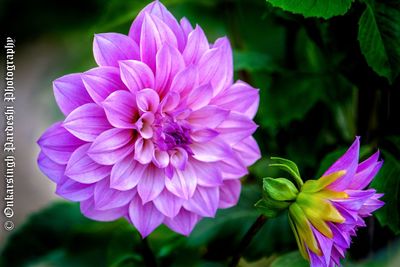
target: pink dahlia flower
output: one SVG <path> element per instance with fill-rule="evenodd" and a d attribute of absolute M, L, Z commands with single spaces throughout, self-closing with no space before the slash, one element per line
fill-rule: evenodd
<path fill-rule="evenodd" d="M 53 84 L 55 97 L 59 107 L 66 117 L 64 121 L 55 123 L 38 140 L 41 150 L 38 161 L 40 169 L 57 184 L 56 193 L 69 200 L 80 202 L 81 210 L 84 215 L 95 220 L 108 221 L 124 217 L 136 227 L 144 238 L 160 225 L 164 224 L 174 231 L 187 236 L 202 217 L 214 217 L 218 208 L 229 208 L 237 203 L 241 189 L 240 178 L 247 173 L 247 167 L 261 157 L 258 146 L 252 135 L 258 126 L 252 120 L 257 111 L 259 99 L 258 91 L 242 81 L 233 83 L 232 51 L 227 37 L 221 38 L 210 44 L 200 26 L 193 28 L 187 19 L 183 18 L 179 23 L 159 1 L 150 4 L 141 11 L 133 23 L 128 36 L 116 33 L 96 34 L 93 45 L 94 58 L 99 66 L 83 73 L 70 74 L 57 79 Z"/>
<path fill-rule="evenodd" d="M 351 237 L 356 235 L 357 228 L 365 226 L 364 217 L 371 216 L 372 212 L 385 204 L 378 199 L 384 194 L 379 194 L 373 189 L 365 189 L 375 176 L 383 164 L 379 159 L 379 152 L 374 153 L 371 157 L 359 164 L 359 137 L 355 141 L 345 154 L 341 157 L 317 180 L 308 180 L 302 186 L 294 202 L 289 206 L 289 217 L 300 251 L 304 258 L 308 259 L 313 267 L 329 267 L 340 266 L 340 259 L 345 257 L 346 250 L 350 247 Z"/>

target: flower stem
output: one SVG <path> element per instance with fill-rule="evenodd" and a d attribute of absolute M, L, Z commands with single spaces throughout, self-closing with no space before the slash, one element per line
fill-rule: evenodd
<path fill-rule="evenodd" d="M 154 254 L 149 245 L 148 242 L 147 238 L 143 238 L 145 239 L 142 239 L 142 254 L 145 266 L 148 267 L 157 267 L 157 263 Z"/>
<path fill-rule="evenodd" d="M 229 267 L 236 267 L 238 264 L 242 254 L 248 246 L 254 237 L 266 222 L 268 218 L 264 215 L 260 215 L 253 224 L 242 239 L 237 250 L 236 251 L 229 265 Z"/>

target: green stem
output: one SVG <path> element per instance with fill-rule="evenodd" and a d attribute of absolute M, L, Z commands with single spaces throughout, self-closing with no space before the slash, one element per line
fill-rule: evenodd
<path fill-rule="evenodd" d="M 266 222 L 268 218 L 264 215 L 260 215 L 253 224 L 247 232 L 241 241 L 238 248 L 233 256 L 233 257 L 229 265 L 229 267 L 236 267 L 238 264 L 242 255 L 242 254 L 248 246 L 254 237 Z"/>
<path fill-rule="evenodd" d="M 146 267 L 157 267 L 157 263 L 154 254 L 149 245 L 148 242 L 147 238 L 143 238 L 145 239 L 142 239 L 142 243 L 141 250 L 143 258 L 144 263 Z"/>

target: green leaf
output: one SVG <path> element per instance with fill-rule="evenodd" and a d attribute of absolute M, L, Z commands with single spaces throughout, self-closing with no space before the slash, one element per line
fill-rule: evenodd
<path fill-rule="evenodd" d="M 275 64 L 270 56 L 266 54 L 258 52 L 250 51 L 239 51 L 235 50 L 233 54 L 234 58 L 234 65 L 235 71 L 245 70 L 251 72 L 262 71 L 271 72 L 280 71 L 281 68 Z"/>
<path fill-rule="evenodd" d="M 138 253 L 139 239 L 139 235 L 126 220 L 119 220 L 112 222 L 99 222 L 88 219 L 83 216 L 77 203 L 62 202 L 58 202 L 34 214 L 9 237 L 1 253 L 1 258 L 0 266 L 57 266 L 64 267 L 75 266 L 79 267 L 92 266 L 124 266 L 124 264 L 135 262 L 139 267 L 141 264 L 141 257 Z"/>
<path fill-rule="evenodd" d="M 208 251 L 207 254 L 208 258 L 212 258 L 225 259 L 232 256 L 232 252 L 236 250 L 241 239 L 260 214 L 254 207 L 254 203 L 262 197 L 260 186 L 250 185 L 244 185 L 238 205 L 229 209 L 219 210 L 215 218 L 205 218 L 199 222 L 192 233 L 187 239 L 187 246 L 190 247 Z M 280 216 L 272 219 L 268 219 L 266 223 L 253 240 L 248 248 L 244 253 L 244 257 L 253 260 L 258 259 L 263 256 L 268 256 L 275 252 L 279 252 L 289 246 L 294 246 L 295 242 L 287 220 L 287 213 L 283 212 Z M 194 266 L 189 264 L 185 266 Z"/>
<path fill-rule="evenodd" d="M 379 75 L 387 78 L 392 83 L 400 72 L 400 2 L 398 1 L 388 0 L 390 1 L 376 2 L 372 5 L 368 4 L 359 21 L 359 25 L 358 38 L 361 50 L 369 66 Z"/>
<path fill-rule="evenodd" d="M 295 267 L 307 267 L 309 266 L 309 262 L 302 258 L 301 253 L 300 255 L 299 251 L 294 251 L 289 253 L 288 253 L 278 257 L 271 265 L 271 267 L 288 267 L 286 266 Z"/>
<path fill-rule="evenodd" d="M 271 4 L 276 7 L 282 8 L 283 10 L 302 15 L 305 17 L 321 17 L 325 19 L 328 19 L 332 17 L 345 14 L 351 6 L 352 0 L 298 0 L 266 0 Z"/>
<path fill-rule="evenodd" d="M 375 214 L 382 226 L 388 226 L 395 234 L 400 234 L 400 216 L 399 212 L 400 202 L 400 194 L 399 190 L 400 186 L 400 165 L 399 160 L 395 158 L 392 154 L 382 149 L 382 153 L 384 157 L 384 163 L 381 169 L 371 184 L 371 187 L 376 189 L 380 193 L 384 193 L 384 196 L 380 199 L 385 202 L 385 205 L 375 213 Z"/>

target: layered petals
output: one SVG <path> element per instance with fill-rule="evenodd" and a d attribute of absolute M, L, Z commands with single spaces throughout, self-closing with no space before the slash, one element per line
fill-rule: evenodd
<path fill-rule="evenodd" d="M 118 90 L 127 90 L 127 88 L 121 80 L 120 73 L 118 68 L 110 67 L 99 67 L 90 70 L 82 74 L 81 78 L 86 89 L 89 94 L 96 104 L 101 105 L 104 100 L 112 93 Z"/>
<path fill-rule="evenodd" d="M 120 91 L 116 91 L 107 97 L 103 103 L 104 110 L 108 120 L 113 126 L 117 128 L 128 129 L 136 129 L 135 123 L 139 116 L 139 113 L 135 101 L 135 97 L 127 91 L 118 90 Z"/>
<path fill-rule="evenodd" d="M 77 108 L 68 115 L 63 123 L 63 127 L 68 130 L 71 134 L 84 141 L 91 142 L 95 140 L 98 135 L 112 127 L 108 121 L 105 113 L 103 109 L 96 104 L 90 103 L 81 106 Z"/>
<path fill-rule="evenodd" d="M 90 147 L 90 144 L 85 144 L 80 147 L 74 151 L 69 160 L 66 167 L 65 175 L 74 180 L 81 183 L 87 184 L 91 184 L 97 182 L 101 180 L 110 174 L 111 170 L 111 166 L 106 166 L 96 163 L 93 159 L 89 157 L 87 153 Z"/>
<path fill-rule="evenodd" d="M 79 139 L 73 135 L 63 127 L 61 122 L 53 124 L 50 128 L 48 128 L 38 141 L 38 143 L 42 151 L 48 158 L 56 163 L 61 164 L 66 164 L 74 151 L 79 147 L 85 143 L 85 142 Z"/>
<path fill-rule="evenodd" d="M 156 228 L 162 223 L 164 219 L 164 215 L 156 208 L 152 202 L 147 202 L 149 203 L 143 204 L 141 199 L 137 194 L 130 203 L 129 208 L 129 218 L 133 224 L 141 234 L 142 238 L 144 238 L 147 236 Z"/>
<path fill-rule="evenodd" d="M 351 237 L 355 235 L 358 228 L 366 226 L 363 218 L 371 215 L 372 212 L 384 205 L 379 199 L 383 194 L 377 194 L 375 189 L 365 189 L 379 170 L 382 164 L 379 160 L 379 152 L 376 153 L 362 163 L 358 164 L 359 148 L 359 139 L 358 136 L 352 145 L 325 173 L 319 180 L 308 180 L 302 185 L 294 203 L 289 206 L 289 215 L 292 227 L 300 250 L 303 257 L 309 260 L 312 266 L 319 266 L 323 267 L 340 266 L 340 259 L 345 257 L 345 253 L 351 243 Z"/>
<path fill-rule="evenodd" d="M 100 66 L 111 66 L 118 67 L 118 62 L 121 60 L 139 59 L 139 48 L 136 42 L 127 36 L 122 34 L 116 33 L 104 33 L 102 34 L 96 34 L 94 38 L 93 45 L 93 52 L 96 63 Z"/>
<path fill-rule="evenodd" d="M 88 155 L 95 161 L 100 164 L 105 165 L 112 165 L 116 163 L 134 150 L 134 146 L 131 142 L 134 136 L 132 131 L 122 129 L 114 128 L 104 132 L 96 138 L 90 147 L 88 151 Z"/>
<path fill-rule="evenodd" d="M 82 81 L 82 74 L 78 73 L 63 76 L 57 79 L 53 83 L 53 90 L 56 101 L 60 109 L 66 116 L 72 111 L 76 108 L 84 104 L 93 102 L 86 89 Z"/>
<path fill-rule="evenodd" d="M 235 205 L 239 199 L 241 187 L 240 178 L 248 173 L 247 167 L 260 158 L 260 151 L 256 142 L 251 136 L 258 126 L 252 121 L 259 103 L 258 91 L 242 81 L 233 84 L 232 50 L 227 37 L 219 38 L 213 45 L 209 42 L 203 29 L 198 25 L 194 28 L 185 17 L 179 23 L 161 2 L 155 1 L 146 6 L 138 15 L 132 24 L 128 35 L 113 33 L 96 34 L 93 43 L 94 58 L 98 66 L 82 73 L 66 75 L 54 81 L 54 92 L 57 103 L 66 117 L 63 121 L 55 124 L 45 131 L 38 142 L 41 149 L 38 160 L 38 164 L 42 172 L 57 184 L 57 194 L 69 200 L 80 202 L 82 213 L 90 219 L 108 221 L 124 218 L 134 225 L 142 237 L 146 237 L 162 223 L 181 235 L 189 235 L 199 220 L 204 217 L 214 217 L 219 208 L 228 208 Z M 360 180 L 373 175 L 375 163 L 366 163 L 357 170 Z M 364 201 L 363 209 L 365 215 L 380 203 L 376 201 Z M 347 205 L 337 202 L 338 207 Z M 361 180 L 355 186 L 362 184 Z"/>

